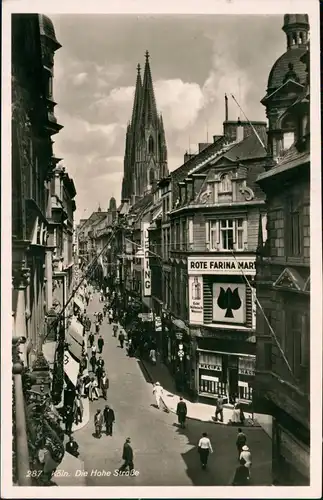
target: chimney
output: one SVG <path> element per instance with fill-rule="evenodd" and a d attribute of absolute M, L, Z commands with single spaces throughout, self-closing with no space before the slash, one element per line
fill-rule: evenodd
<path fill-rule="evenodd" d="M 198 146 L 198 152 L 200 153 L 210 145 L 213 143 L 199 143 Z"/>
<path fill-rule="evenodd" d="M 228 98 L 226 93 L 225 96 L 225 121 L 228 121 Z"/>
<path fill-rule="evenodd" d="M 184 163 L 185 163 L 191 159 L 191 158 L 195 156 L 195 154 L 189 154 L 186 150 L 186 153 L 184 155 Z"/>
<path fill-rule="evenodd" d="M 242 124 L 241 123 L 240 118 L 238 118 L 237 126 L 237 130 L 236 137 L 237 142 L 241 142 L 243 140 L 244 136 L 244 128 Z"/>

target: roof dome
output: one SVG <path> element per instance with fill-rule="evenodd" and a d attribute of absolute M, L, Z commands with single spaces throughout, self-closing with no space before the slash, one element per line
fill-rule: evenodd
<path fill-rule="evenodd" d="M 291 67 L 298 77 L 299 83 L 304 84 L 306 80 L 307 76 L 306 71 L 306 66 L 300 59 L 308 50 L 304 47 L 300 47 L 293 50 L 288 51 L 281 56 L 275 63 L 272 68 L 268 79 L 267 92 L 271 91 L 271 92 L 283 85 L 286 75 Z"/>
<path fill-rule="evenodd" d="M 57 47 L 58 48 L 62 46 L 59 43 L 56 38 L 55 31 L 53 23 L 49 17 L 43 14 L 39 14 L 40 34 L 47 37 L 49 39 L 53 41 Z"/>
<path fill-rule="evenodd" d="M 285 32 L 287 40 L 287 50 L 274 64 L 269 75 L 267 89 L 267 93 L 270 93 L 279 88 L 285 82 L 287 78 L 293 79 L 304 85 L 306 81 L 306 66 L 300 59 L 307 50 L 308 36 L 309 29 L 308 14 L 284 14 L 284 20 L 283 31 Z"/>

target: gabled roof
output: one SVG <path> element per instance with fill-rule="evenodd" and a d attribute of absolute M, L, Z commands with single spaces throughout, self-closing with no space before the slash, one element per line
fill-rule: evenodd
<path fill-rule="evenodd" d="M 254 133 L 232 146 L 228 151 L 224 153 L 224 157 L 234 162 L 239 161 L 247 160 L 257 158 L 265 158 L 267 155 L 266 151 L 259 141 L 259 140 Z M 264 141 L 264 136 L 260 139 Z"/>
<path fill-rule="evenodd" d="M 129 215 L 136 216 L 137 219 L 153 201 L 153 193 L 149 193 L 139 200 L 130 208 Z"/>
<path fill-rule="evenodd" d="M 305 86 L 300 83 L 290 79 L 289 79 L 284 83 L 283 83 L 280 87 L 276 89 L 270 94 L 265 96 L 261 101 L 261 103 L 264 103 L 271 99 L 271 98 L 280 94 L 282 90 L 286 90 L 285 87 L 289 86 L 293 86 L 298 89 L 299 92 Z"/>
<path fill-rule="evenodd" d="M 298 291 L 304 291 L 306 284 L 301 276 L 296 269 L 286 267 L 274 283 L 273 286 L 276 288 L 281 288 Z"/>

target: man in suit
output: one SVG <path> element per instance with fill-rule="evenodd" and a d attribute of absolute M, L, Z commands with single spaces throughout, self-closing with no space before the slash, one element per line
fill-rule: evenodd
<path fill-rule="evenodd" d="M 71 435 L 70 434 L 69 440 L 66 444 L 66 450 L 67 452 L 75 457 L 78 457 L 79 455 L 79 454 L 78 450 L 79 446 L 74 439 L 75 438 Z"/>
<path fill-rule="evenodd" d="M 103 414 L 106 427 L 106 433 L 108 436 L 112 436 L 113 430 L 113 425 L 115 421 L 115 415 L 113 409 L 106 405 Z"/>
<path fill-rule="evenodd" d="M 130 471 L 134 469 L 133 458 L 133 450 L 130 444 L 131 440 L 128 436 L 124 445 L 122 459 L 124 460 L 124 464 L 120 467 L 119 471 L 125 471 L 128 467 Z"/>
<path fill-rule="evenodd" d="M 185 424 L 187 412 L 187 406 L 182 397 L 180 397 L 180 400 L 177 406 L 177 410 L 178 422 L 179 423 L 181 428 L 185 428 Z"/>

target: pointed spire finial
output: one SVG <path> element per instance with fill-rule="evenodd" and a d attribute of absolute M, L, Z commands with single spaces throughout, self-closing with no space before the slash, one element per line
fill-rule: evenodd
<path fill-rule="evenodd" d="M 145 53 L 146 60 L 147 64 L 149 61 L 149 56 L 150 58 L 149 52 L 147 49 Z"/>
<path fill-rule="evenodd" d="M 138 62 L 137 69 L 138 74 L 140 74 L 141 68 L 140 64 Z"/>

